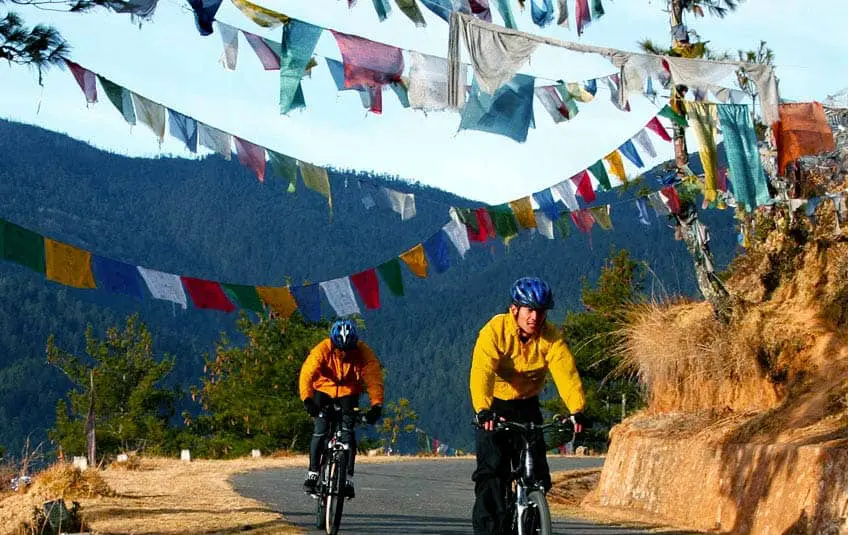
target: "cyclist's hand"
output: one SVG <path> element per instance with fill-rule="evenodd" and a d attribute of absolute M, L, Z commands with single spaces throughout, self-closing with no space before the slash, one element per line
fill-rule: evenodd
<path fill-rule="evenodd" d="M 489 409 L 484 409 L 475 414 L 475 420 L 477 425 L 487 431 L 493 431 L 496 417 L 495 413 Z"/>
<path fill-rule="evenodd" d="M 581 433 L 587 423 L 586 417 L 580 412 L 572 414 L 569 418 L 573 425 L 575 434 Z"/>
<path fill-rule="evenodd" d="M 368 424 L 373 425 L 379 420 L 382 414 L 382 405 L 378 404 L 375 404 L 368 410 L 365 416 L 365 419 Z"/>
<path fill-rule="evenodd" d="M 303 401 L 306 412 L 312 417 L 317 417 L 320 411 L 318 404 L 314 400 L 311 396 Z"/>

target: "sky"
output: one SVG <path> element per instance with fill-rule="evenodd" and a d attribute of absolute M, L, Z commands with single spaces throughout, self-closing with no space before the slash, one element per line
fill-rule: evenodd
<path fill-rule="evenodd" d="M 638 132 L 661 106 L 634 94 L 631 113 L 622 113 L 612 106 L 604 89 L 571 121 L 555 125 L 536 100 L 536 125 L 524 143 L 488 133 L 458 130 L 459 114 L 450 112 L 426 113 L 402 108 L 391 90 L 385 90 L 383 115 L 367 113 L 354 92 L 338 93 L 321 57 L 341 58 L 331 33 L 324 32 L 316 50 L 320 64 L 303 83 L 308 108 L 280 116 L 278 71 L 264 71 L 252 50 L 241 37 L 238 69 L 227 72 L 219 62 L 222 50 L 220 35 L 199 36 L 191 12 L 184 0 L 161 0 L 152 19 L 139 24 L 128 16 L 100 10 L 85 15 L 51 12 L 30 7 L 13 6 L 29 24 L 48 23 L 59 29 L 72 46 L 71 59 L 135 92 L 203 122 L 273 150 L 314 164 L 392 174 L 477 200 L 494 204 L 516 199 L 551 186 L 586 168 Z M 762 39 L 775 51 L 781 97 L 792 100 L 820 100 L 848 86 L 848 71 L 841 67 L 848 56 L 848 40 L 838 39 L 848 18 L 848 3 L 841 0 L 818 0 L 816 12 L 799 0 L 749 0 L 724 20 L 710 18 L 686 20 L 716 50 L 754 49 Z M 59 131 L 108 151 L 139 157 L 192 157 L 179 142 L 168 136 L 163 144 L 142 124 L 130 128 L 101 91 L 99 103 L 88 105 L 68 70 L 50 69 L 39 87 L 37 73 L 30 68 L 0 64 L 0 117 Z M 311 23 L 408 49 L 446 57 L 448 25 L 422 6 L 427 26 L 418 29 L 395 7 L 387 20 L 379 23 L 370 0 L 360 0 L 350 10 L 345 0 L 263 0 L 262 5 Z M 530 20 L 529 8 L 521 13 L 516 0 L 511 0 L 520 30 L 591 44 L 636 51 L 636 42 L 648 36 L 660 44 L 668 41 L 668 18 L 663 0 L 604 1 L 607 15 L 591 24 L 579 39 L 573 26 L 539 29 Z M 608 61 L 597 56 L 540 47 L 521 72 L 553 80 L 579 81 L 616 72 Z M 225 0 L 216 18 L 231 25 L 279 41 L 281 30 L 264 31 Z M 653 138 L 658 157 L 646 162 L 651 165 L 673 157 L 672 145 Z"/>

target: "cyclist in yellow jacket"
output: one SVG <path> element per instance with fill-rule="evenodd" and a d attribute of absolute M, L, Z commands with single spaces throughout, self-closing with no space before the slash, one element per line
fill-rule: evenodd
<path fill-rule="evenodd" d="M 582 384 L 572 355 L 557 328 L 546 321 L 547 311 L 553 307 L 553 295 L 547 283 L 536 277 L 524 277 L 516 281 L 511 288 L 511 302 L 508 313 L 495 315 L 480 331 L 473 351 L 470 378 L 470 391 L 477 422 L 476 449 L 477 466 L 473 476 L 476 498 L 472 514 L 473 535 L 497 535 L 508 532 L 504 486 L 509 477 L 511 457 L 516 451 L 507 433 L 492 433 L 495 420 L 500 418 L 512 421 L 542 423 L 539 396 L 545 386 L 546 374 L 550 371 L 560 395 L 571 413 L 576 432 L 582 432 L 583 419 L 581 415 L 585 402 Z M 543 436 L 539 436 L 534 445 L 532 455 L 537 479 L 549 490 L 551 483 Z"/>
<path fill-rule="evenodd" d="M 323 340 L 312 349 L 301 368 L 299 379 L 300 397 L 308 414 L 315 418 L 314 431 L 310 447 L 309 467 L 303 487 L 306 493 L 313 494 L 319 477 L 318 471 L 321 453 L 325 446 L 330 425 L 322 409 L 337 403 L 342 409 L 342 430 L 350 447 L 349 452 L 346 496 L 352 499 L 355 495 L 353 479 L 356 444 L 354 431 L 355 421 L 354 410 L 358 408 L 360 395 L 363 391 L 363 383 L 372 404 L 366 415 L 367 422 L 372 425 L 381 417 L 384 389 L 381 366 L 371 348 L 364 342 L 359 340 L 353 322 L 349 320 L 338 320 L 331 326 L 329 338 Z"/>

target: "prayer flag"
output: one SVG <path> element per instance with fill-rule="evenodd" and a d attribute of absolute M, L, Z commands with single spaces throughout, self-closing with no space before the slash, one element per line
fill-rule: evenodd
<path fill-rule="evenodd" d="M 389 289 L 391 293 L 397 296 L 404 296 L 404 289 L 401 274 L 400 263 L 397 257 L 392 259 L 379 265 L 377 269 L 382 279 Z"/>
<path fill-rule="evenodd" d="M 22 265 L 32 270 L 42 274 L 46 272 L 45 257 L 45 248 L 44 237 L 39 234 L 7 221 L 0 220 L 0 228 L 2 251 L 2 258 Z"/>
<path fill-rule="evenodd" d="M 603 158 L 609 163 L 611 173 L 625 183 L 628 181 L 621 156 L 617 149 Z"/>
<path fill-rule="evenodd" d="M 619 151 L 626 157 L 634 164 L 639 168 L 643 168 L 644 164 L 635 147 L 632 140 L 628 140 L 619 147 Z"/>
<path fill-rule="evenodd" d="M 167 300 L 181 305 L 183 309 L 187 308 L 187 301 L 180 278 L 178 275 L 163 272 L 138 266 L 138 270 L 152 295 L 156 299 Z"/>
<path fill-rule="evenodd" d="M 232 302 L 228 299 L 221 286 L 218 282 L 211 281 L 184 276 L 180 276 L 184 286 L 196 308 L 203 309 L 211 309 L 220 310 L 224 312 L 232 312 L 235 308 Z"/>
<path fill-rule="evenodd" d="M 307 285 L 290 287 L 290 290 L 297 304 L 298 309 L 307 321 L 315 323 L 321 321 L 320 290 L 320 286 L 312 283 Z"/>
<path fill-rule="evenodd" d="M 192 118 L 179 113 L 168 108 L 169 124 L 171 135 L 183 142 L 192 153 L 196 153 L 198 141 L 197 122 Z"/>
<path fill-rule="evenodd" d="M 48 279 L 65 285 L 80 288 L 95 288 L 96 286 L 91 269 L 91 253 L 80 249 L 45 237 L 44 241 L 46 273 Z"/>
<path fill-rule="evenodd" d="M 577 193 L 581 195 L 586 203 L 594 202 L 596 198 L 594 191 L 592 187 L 591 178 L 587 170 L 584 170 L 570 178 L 577 188 Z"/>
<path fill-rule="evenodd" d="M 297 310 L 298 305 L 289 287 L 285 286 L 281 287 L 271 287 L 257 286 L 256 291 L 262 301 L 282 318 L 288 318 Z"/>
<path fill-rule="evenodd" d="M 237 284 L 221 283 L 222 288 L 231 301 L 238 304 L 241 308 L 261 312 L 263 309 L 262 303 L 257 292 L 257 288 L 249 285 L 241 285 Z"/>
<path fill-rule="evenodd" d="M 113 293 L 117 293 L 129 295 L 139 299 L 143 299 L 142 283 L 140 275 L 136 266 L 135 266 L 95 255 L 92 258 L 92 268 L 95 281 L 98 288 L 106 290 Z"/>
<path fill-rule="evenodd" d="M 350 276 L 353 285 L 359 294 L 367 309 L 380 309 L 380 304 L 379 285 L 376 271 L 373 267 L 366 270 Z"/>
<path fill-rule="evenodd" d="M 509 205 L 513 212 L 515 218 L 521 227 L 526 228 L 536 228 L 536 222 L 530 198 L 529 196 L 509 202 Z"/>
<path fill-rule="evenodd" d="M 130 91 L 122 87 L 99 75 L 98 75 L 101 85 L 106 93 L 108 99 L 118 110 L 123 116 L 126 122 L 132 125 L 136 125 L 136 118 L 132 100 L 132 95 Z"/>
<path fill-rule="evenodd" d="M 426 278 L 428 265 L 423 245 L 420 243 L 400 255 L 400 259 L 404 261 L 412 272 L 417 276 L 421 278 Z"/>
<path fill-rule="evenodd" d="M 330 304 L 338 317 L 343 317 L 361 313 L 354 294 L 349 277 L 342 277 L 333 280 L 320 282 L 319 285 L 324 292 Z"/>
<path fill-rule="evenodd" d="M 86 69 L 78 64 L 66 59 L 65 62 L 66 63 L 78 84 L 82 90 L 86 99 L 87 104 L 97 103 L 96 77 L 94 73 Z"/>
<path fill-rule="evenodd" d="M 448 250 L 448 242 L 446 234 L 441 229 L 422 243 L 429 259 L 429 265 L 431 265 L 436 273 L 441 273 L 447 270 L 450 266 L 450 258 Z"/>
<path fill-rule="evenodd" d="M 266 166 L 265 148 L 242 139 L 233 135 L 238 158 L 241 163 L 255 172 L 260 182 L 264 182 Z"/>

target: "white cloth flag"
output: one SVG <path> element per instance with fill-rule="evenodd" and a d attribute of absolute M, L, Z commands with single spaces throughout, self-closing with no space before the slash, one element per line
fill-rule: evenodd
<path fill-rule="evenodd" d="M 330 304 L 333 308 L 337 316 L 342 317 L 360 313 L 350 281 L 348 277 L 343 277 L 328 281 L 320 282 L 319 285 L 323 290 Z"/>
<path fill-rule="evenodd" d="M 470 248 L 470 245 L 467 227 L 455 217 L 453 217 L 453 209 L 451 209 L 452 213 L 451 221 L 442 228 L 463 258 L 465 254 Z"/>
<path fill-rule="evenodd" d="M 410 219 L 416 215 L 416 210 L 414 194 L 410 193 L 404 193 L 383 187 L 380 187 L 380 194 L 386 203 L 391 210 L 401 215 L 401 219 L 405 221 Z"/>
<path fill-rule="evenodd" d="M 648 200 L 652 208 L 656 211 L 657 215 L 668 215 L 671 213 L 669 209 L 663 196 L 658 192 L 654 192 L 648 195 Z"/>
<path fill-rule="evenodd" d="M 579 211 L 579 206 L 575 195 L 576 191 L 576 187 L 571 179 L 566 179 L 566 180 L 551 187 L 550 189 L 555 200 L 560 199 L 570 211 Z"/>
<path fill-rule="evenodd" d="M 423 54 L 409 50 L 410 64 L 408 95 L 410 107 L 414 109 L 421 109 L 425 111 L 435 111 L 448 109 L 448 61 L 444 58 Z M 466 65 L 460 65 L 459 75 L 461 87 L 466 87 Z"/>
<path fill-rule="evenodd" d="M 644 150 L 651 158 L 656 158 L 657 154 L 654 146 L 648 134 L 646 129 L 643 128 L 641 131 L 636 134 L 633 138 Z"/>
<path fill-rule="evenodd" d="M 163 272 L 138 266 L 137 268 L 154 298 L 173 302 L 182 305 L 183 309 L 187 308 L 187 301 L 180 277 L 177 275 Z"/>
<path fill-rule="evenodd" d="M 222 155 L 227 160 L 231 160 L 232 146 L 232 136 L 226 133 L 209 126 L 202 123 L 198 122 L 198 141 L 200 145 L 210 149 Z"/>
<path fill-rule="evenodd" d="M 504 84 L 512 78 L 529 58 L 539 43 L 523 36 L 496 31 L 473 24 L 468 24 L 465 18 L 457 17 L 461 24 L 461 30 L 478 85 L 486 93 L 493 94 Z"/>
<path fill-rule="evenodd" d="M 540 211 L 535 211 L 536 227 L 539 233 L 549 239 L 554 239 L 554 231 L 553 222 L 544 212 Z"/>
<path fill-rule="evenodd" d="M 224 50 L 220 60 L 223 66 L 229 70 L 236 70 L 238 51 L 238 29 L 227 24 L 216 22 L 220 34 L 223 42 Z"/>

